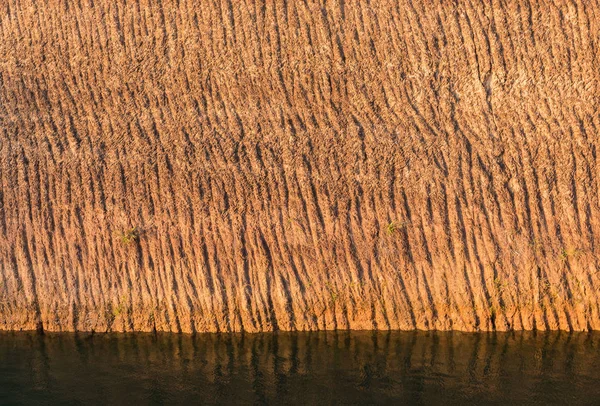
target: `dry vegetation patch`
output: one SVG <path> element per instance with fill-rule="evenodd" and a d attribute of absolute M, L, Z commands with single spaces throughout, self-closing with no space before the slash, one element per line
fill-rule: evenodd
<path fill-rule="evenodd" d="M 502 2 L 391 0 L 356 1 L 98 0 L 66 1 L 0 0 L 0 329 L 4 329 L 208 331 L 347 328 L 368 329 L 600 329 L 597 244 L 600 231 L 598 159 L 599 133 L 598 94 L 600 11 L 598 1 L 548 1 L 518 0 Z"/>

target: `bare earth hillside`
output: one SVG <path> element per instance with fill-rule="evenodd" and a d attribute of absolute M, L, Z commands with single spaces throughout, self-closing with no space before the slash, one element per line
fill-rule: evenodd
<path fill-rule="evenodd" d="M 598 170 L 600 139 L 600 5 L 599 1 L 291 0 L 0 0 L 0 329 L 127 331 L 243 331 L 337 329 L 448 329 L 471 330 L 544 329 L 600 329 L 600 176 Z"/>

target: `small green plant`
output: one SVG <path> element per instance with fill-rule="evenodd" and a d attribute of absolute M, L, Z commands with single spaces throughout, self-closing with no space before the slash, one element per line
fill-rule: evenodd
<path fill-rule="evenodd" d="M 544 296 L 549 295 L 552 287 L 550 283 L 546 278 L 546 280 L 540 281 L 540 291 L 543 297 Z"/>
<path fill-rule="evenodd" d="M 542 249 L 543 247 L 543 243 L 539 240 L 535 238 L 534 238 L 529 242 L 529 246 L 536 252 Z"/>
<path fill-rule="evenodd" d="M 397 230 L 397 227 L 395 223 L 394 222 L 390 222 L 387 226 L 386 229 L 387 233 L 391 235 L 392 234 Z"/>
<path fill-rule="evenodd" d="M 496 290 L 499 294 L 503 293 L 508 286 L 508 282 L 503 279 L 500 277 L 496 277 L 494 280 L 494 286 Z"/>
<path fill-rule="evenodd" d="M 559 256 L 561 260 L 565 261 L 569 259 L 570 258 L 580 258 L 583 253 L 583 251 L 578 248 L 573 248 L 569 249 L 563 248 L 561 251 Z"/>
<path fill-rule="evenodd" d="M 112 315 L 115 319 L 116 318 L 124 311 L 124 308 L 122 304 L 118 304 L 117 306 L 112 308 Z"/>
<path fill-rule="evenodd" d="M 113 304 L 111 307 L 112 309 L 112 313 L 113 319 L 116 318 L 127 310 L 127 306 L 125 304 L 127 301 L 127 296 L 123 295 L 118 302 L 117 306 Z"/>
<path fill-rule="evenodd" d="M 330 300 L 332 304 L 335 304 L 338 298 L 338 293 L 334 288 L 328 281 L 325 285 L 330 295 Z"/>
<path fill-rule="evenodd" d="M 120 235 L 120 239 L 121 241 L 124 245 L 128 245 L 135 241 L 139 239 L 139 232 L 137 228 L 138 227 L 134 227 L 130 229 L 125 231 Z"/>
<path fill-rule="evenodd" d="M 404 224 L 395 222 L 391 222 L 386 226 L 386 230 L 389 235 L 393 234 L 402 228 L 403 228 Z"/>

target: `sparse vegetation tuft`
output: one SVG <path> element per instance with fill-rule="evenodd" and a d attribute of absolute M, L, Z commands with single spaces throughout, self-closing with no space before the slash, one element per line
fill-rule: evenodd
<path fill-rule="evenodd" d="M 579 258 L 583 255 L 583 251 L 578 248 L 563 248 L 560 253 L 559 256 L 561 260 L 566 261 L 569 259 L 575 259 Z"/>
<path fill-rule="evenodd" d="M 398 222 L 391 222 L 386 226 L 386 230 L 387 234 L 391 235 L 395 233 L 405 227 L 404 223 Z"/>
<path fill-rule="evenodd" d="M 133 228 L 129 229 L 121 233 L 120 238 L 121 242 L 125 245 L 128 245 L 134 242 L 139 239 L 139 232 L 136 226 Z"/>

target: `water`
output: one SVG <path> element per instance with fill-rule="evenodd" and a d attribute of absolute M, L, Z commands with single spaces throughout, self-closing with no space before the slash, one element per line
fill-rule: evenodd
<path fill-rule="evenodd" d="M 491 334 L 403 332 L 329 332 L 325 333 L 289 333 L 242 335 L 111 334 L 107 335 L 69 334 L 0 333 L 0 404 L 228 404 L 507 404 L 600 404 L 600 333 L 501 333 Z"/>

